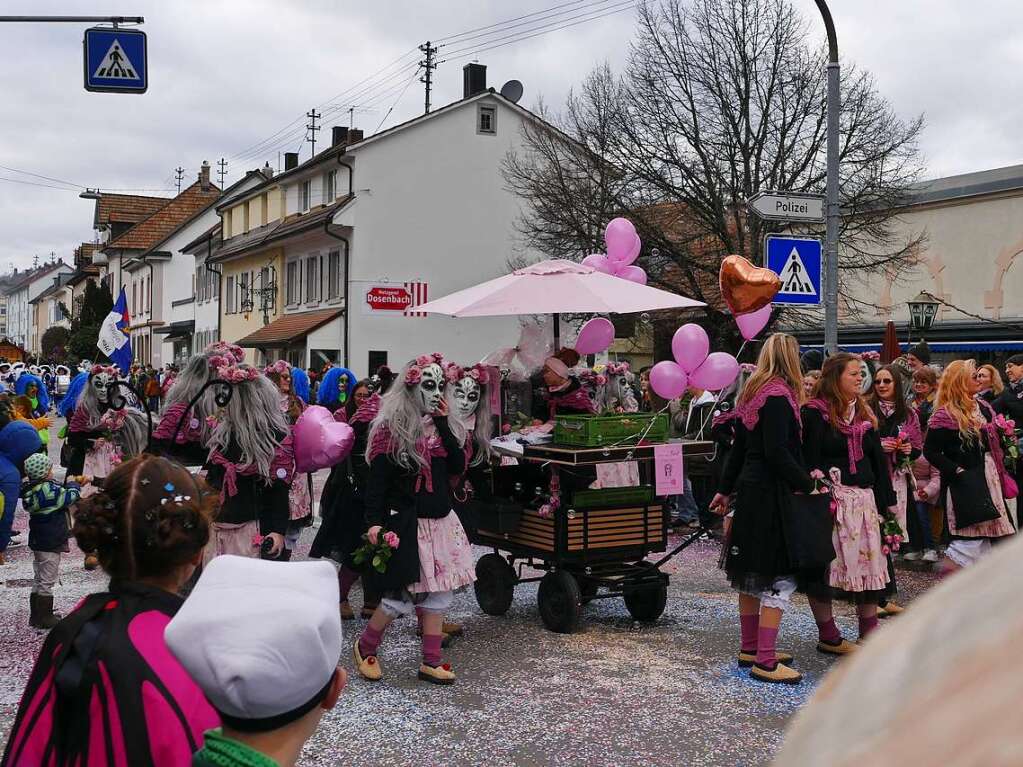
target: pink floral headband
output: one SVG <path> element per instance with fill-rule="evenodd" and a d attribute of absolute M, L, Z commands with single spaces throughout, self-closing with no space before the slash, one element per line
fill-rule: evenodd
<path fill-rule="evenodd" d="M 617 375 L 628 374 L 632 371 L 628 362 L 609 362 L 606 367 L 607 372 L 612 375 Z"/>
<path fill-rule="evenodd" d="M 866 351 L 861 354 L 862 359 L 867 360 L 876 361 L 880 361 L 880 353 L 876 351 Z"/>
<path fill-rule="evenodd" d="M 90 370 L 90 376 L 94 376 L 101 373 L 105 373 L 117 377 L 119 373 L 117 366 L 110 365 L 94 364 Z"/>
<path fill-rule="evenodd" d="M 580 380 L 594 385 L 601 386 L 605 385 L 607 382 L 607 377 L 595 371 L 587 369 L 581 372 L 579 375 Z"/>
<path fill-rule="evenodd" d="M 413 386 L 418 384 L 422 377 L 423 370 L 430 365 L 437 365 L 444 369 L 445 367 L 443 356 L 439 353 L 433 353 L 428 355 L 422 355 L 416 358 L 410 365 L 405 374 L 404 381 L 406 386 Z"/>
<path fill-rule="evenodd" d="M 260 373 L 258 369 L 250 367 L 241 367 L 237 365 L 229 365 L 217 368 L 217 374 L 220 379 L 237 384 L 255 380 L 259 377 Z"/>
<path fill-rule="evenodd" d="M 243 349 L 238 345 L 222 341 L 218 341 L 207 346 L 204 352 L 207 356 L 216 355 L 232 358 L 234 362 L 239 363 L 244 361 L 245 354 Z"/>
<path fill-rule="evenodd" d="M 271 374 L 284 375 L 290 373 L 291 366 L 284 360 L 278 360 L 265 368 L 264 372 L 268 375 Z"/>

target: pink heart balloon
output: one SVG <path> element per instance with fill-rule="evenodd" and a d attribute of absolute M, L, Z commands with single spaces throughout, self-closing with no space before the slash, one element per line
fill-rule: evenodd
<path fill-rule="evenodd" d="M 681 396 L 687 389 L 687 376 L 685 372 L 677 363 L 669 361 L 662 361 L 653 366 L 650 372 L 650 386 L 657 395 L 666 400 L 671 400 Z"/>
<path fill-rule="evenodd" d="M 635 227 L 628 219 L 619 217 L 609 222 L 605 230 L 605 240 L 608 256 L 611 260 L 616 261 L 624 259 L 633 247 L 636 234 Z"/>
<path fill-rule="evenodd" d="M 735 319 L 738 328 L 744 339 L 751 342 L 763 329 L 767 325 L 771 318 L 773 305 L 769 304 L 760 309 L 745 314 L 737 315 Z"/>
<path fill-rule="evenodd" d="M 607 274 L 614 274 L 614 266 L 604 254 L 592 254 L 587 256 L 583 259 L 582 264 Z"/>
<path fill-rule="evenodd" d="M 634 265 L 619 266 L 616 275 L 620 278 L 632 281 L 644 285 L 647 283 L 647 275 L 643 269 Z"/>
<path fill-rule="evenodd" d="M 301 473 L 314 472 L 320 469 L 329 468 L 339 463 L 347 457 L 351 451 L 355 440 L 355 433 L 348 424 L 336 421 L 330 411 L 321 406 L 310 406 L 303 411 L 293 428 L 293 437 L 296 467 L 296 471 Z"/>
<path fill-rule="evenodd" d="M 581 355 L 594 354 L 602 352 L 609 348 L 614 339 L 614 325 L 605 318 L 594 318 L 585 323 L 579 333 L 574 349 Z"/>
<path fill-rule="evenodd" d="M 671 345 L 673 356 L 675 360 L 687 373 L 692 374 L 706 360 L 709 351 L 710 341 L 706 331 L 700 326 L 694 323 L 687 323 L 679 328 L 674 334 Z"/>

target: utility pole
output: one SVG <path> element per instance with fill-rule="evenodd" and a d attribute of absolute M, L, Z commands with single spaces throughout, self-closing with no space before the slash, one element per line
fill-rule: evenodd
<path fill-rule="evenodd" d="M 322 129 L 315 123 L 322 115 L 316 111 L 315 107 L 305 114 L 309 117 L 311 122 L 306 126 L 309 132 L 312 156 L 315 156 L 316 132 Z"/>
<path fill-rule="evenodd" d="M 217 163 L 218 167 L 218 171 L 217 172 L 220 184 L 220 188 L 223 189 L 224 187 L 224 180 L 227 174 L 227 170 L 228 162 L 225 158 L 221 158 Z"/>
<path fill-rule="evenodd" d="M 181 186 L 184 175 L 184 168 L 179 166 L 175 169 L 177 189 L 177 193 L 180 195 L 181 190 Z"/>
<path fill-rule="evenodd" d="M 430 40 L 424 44 L 419 46 L 419 50 L 425 54 L 425 60 L 421 61 L 419 65 L 424 69 L 424 74 L 419 81 L 425 84 L 425 113 L 429 114 L 431 107 L 432 71 L 438 67 L 433 58 L 439 49 L 435 46 L 431 46 Z"/>
<path fill-rule="evenodd" d="M 829 60 L 827 67 L 827 85 L 826 214 L 825 275 L 825 306 L 824 343 L 826 356 L 838 352 L 838 242 L 840 211 L 839 204 L 839 121 L 841 105 L 839 83 L 840 68 L 838 54 L 837 36 L 832 16 L 825 0 L 815 0 L 824 22 L 828 38 Z"/>

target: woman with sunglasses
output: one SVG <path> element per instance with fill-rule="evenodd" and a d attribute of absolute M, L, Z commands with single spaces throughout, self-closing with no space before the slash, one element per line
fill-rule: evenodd
<path fill-rule="evenodd" d="M 886 365 L 879 368 L 875 374 L 869 403 L 878 421 L 878 432 L 889 470 L 889 476 L 897 499 L 893 511 L 905 537 L 908 527 L 908 509 L 912 497 L 911 486 L 914 482 L 912 464 L 922 453 L 923 438 L 917 414 L 908 405 L 901 393 L 905 390 L 902 370 L 896 365 Z M 879 618 L 901 613 L 904 609 L 893 601 L 881 600 Z M 891 581 L 894 588 L 894 569 L 890 568 Z"/>

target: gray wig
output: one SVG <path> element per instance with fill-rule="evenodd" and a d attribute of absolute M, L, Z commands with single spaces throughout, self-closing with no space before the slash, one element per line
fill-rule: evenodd
<path fill-rule="evenodd" d="M 126 407 L 123 412 L 125 417 L 121 428 L 111 433 L 114 442 L 121 450 L 125 460 L 141 455 L 148 443 L 148 418 L 145 413 L 135 408 Z"/>
<path fill-rule="evenodd" d="M 638 412 L 639 405 L 635 395 L 635 377 L 633 372 L 612 374 L 605 371 L 606 383 L 598 389 L 596 404 L 600 412 L 613 412 L 619 407 L 625 412 Z M 621 377 L 625 379 L 625 386 L 620 381 Z"/>
<path fill-rule="evenodd" d="M 404 384 L 407 371 L 415 364 L 414 360 L 406 364 L 395 378 L 390 388 L 382 397 L 378 414 L 371 424 L 367 442 L 367 455 L 381 429 L 386 428 L 390 434 L 392 448 L 391 456 L 399 466 L 408 471 L 421 469 L 427 464 L 415 446 L 425 435 L 424 416 L 414 394 L 415 387 Z M 442 377 L 442 384 L 447 380 Z"/>
<path fill-rule="evenodd" d="M 260 374 L 256 379 L 234 384 L 231 400 L 224 410 L 218 424 L 210 436 L 209 447 L 226 454 L 233 442 L 241 450 L 240 465 L 256 465 L 259 474 L 268 484 L 272 481 L 271 468 L 277 448 L 283 435 L 287 435 L 290 429 L 280 405 L 278 388 L 265 376 Z M 250 365 L 240 364 L 239 368 L 250 369 Z"/>
<path fill-rule="evenodd" d="M 102 416 L 101 407 L 101 403 L 96 393 L 96 389 L 92 384 L 94 375 L 90 375 L 78 401 L 77 408 L 82 408 L 88 417 L 88 430 L 95 430 L 100 428 L 100 420 Z M 118 392 L 126 395 L 128 392 Z"/>
<path fill-rule="evenodd" d="M 493 424 L 490 406 L 489 385 L 477 382 L 479 386 L 480 398 L 475 412 L 473 416 L 475 420 L 473 427 L 474 450 L 471 465 L 476 466 L 489 462 L 491 453 L 491 444 Z M 452 432 L 460 444 L 464 445 L 467 435 L 468 425 L 453 415 L 449 419 Z M 449 385 L 447 398 L 450 406 L 452 405 L 451 397 L 454 387 Z"/>

